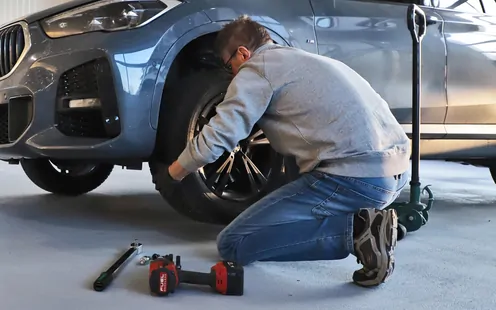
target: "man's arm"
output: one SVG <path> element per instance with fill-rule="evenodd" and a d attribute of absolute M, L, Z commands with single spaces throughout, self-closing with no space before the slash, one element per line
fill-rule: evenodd
<path fill-rule="evenodd" d="M 169 172 L 172 178 L 179 181 L 190 173 L 195 171 L 204 166 L 217 160 L 223 153 L 232 151 L 240 141 L 248 136 L 256 123 L 262 116 L 265 112 L 272 98 L 273 90 L 267 79 L 259 74 L 251 68 L 243 68 L 234 78 L 228 88 L 223 102 L 218 105 L 216 109 L 217 114 L 210 119 L 209 123 L 204 126 L 199 134 L 189 142 L 184 150 L 179 156 L 177 160 L 169 167 Z"/>

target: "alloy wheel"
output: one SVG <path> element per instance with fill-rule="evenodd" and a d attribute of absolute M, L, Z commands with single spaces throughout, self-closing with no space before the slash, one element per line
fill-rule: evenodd
<path fill-rule="evenodd" d="M 236 201 L 244 201 L 251 200 L 269 187 L 269 180 L 274 173 L 274 169 L 281 169 L 282 167 L 277 165 L 277 158 L 279 155 L 272 149 L 268 140 L 261 129 L 256 126 L 248 137 L 241 141 L 232 152 L 226 152 L 215 162 L 207 165 L 200 169 L 198 172 L 203 182 L 211 192 L 219 198 Z M 201 130 L 215 114 L 215 107 L 223 100 L 224 94 L 220 94 L 209 101 L 195 118 L 194 123 L 195 125 L 190 137 L 196 136 Z"/>

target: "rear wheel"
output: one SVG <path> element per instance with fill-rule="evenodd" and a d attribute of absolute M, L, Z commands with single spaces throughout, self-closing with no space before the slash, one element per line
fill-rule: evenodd
<path fill-rule="evenodd" d="M 182 182 L 180 188 L 174 191 L 166 188 L 161 191 L 161 195 L 168 201 L 173 208 L 182 214 L 196 221 L 223 224 L 227 224 L 249 206 L 285 182 L 283 171 L 283 157 L 274 151 L 260 129 L 255 127 L 249 137 L 239 143 L 235 150 L 225 153 L 216 161 L 187 176 Z M 170 103 L 162 105 L 167 107 L 162 111 L 158 131 L 157 148 L 155 160 L 169 164 L 176 160 L 185 147 L 187 142 L 197 135 L 210 118 L 215 115 L 215 108 L 223 99 L 230 80 L 221 72 L 199 72 L 180 82 L 181 87 L 175 87 L 176 91 L 163 97 Z M 153 167 L 153 160 L 149 166 Z"/>
<path fill-rule="evenodd" d="M 21 161 L 21 165 L 25 173 L 32 182 L 43 190 L 59 195 L 74 196 L 81 195 L 94 190 L 100 186 L 109 176 L 113 169 L 113 165 L 107 164 L 91 164 L 76 162 L 57 161 L 48 159 L 25 159 Z"/>

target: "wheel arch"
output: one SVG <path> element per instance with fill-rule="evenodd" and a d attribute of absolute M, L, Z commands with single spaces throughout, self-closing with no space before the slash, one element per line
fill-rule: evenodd
<path fill-rule="evenodd" d="M 180 55 L 199 42 L 203 42 L 204 39 L 206 42 L 213 43 L 215 36 L 222 28 L 226 24 L 233 20 L 231 19 L 227 20 L 221 20 L 200 25 L 187 31 L 174 42 L 161 63 L 158 75 L 153 92 L 151 109 L 150 114 L 150 125 L 156 130 L 158 126 L 160 112 L 162 104 L 168 104 L 167 100 L 163 99 L 166 85 L 172 84 L 176 78 L 176 73 L 172 70 L 180 60 L 181 62 Z M 273 30 L 265 25 L 273 40 L 279 44 L 286 46 L 292 46 L 283 37 Z"/>

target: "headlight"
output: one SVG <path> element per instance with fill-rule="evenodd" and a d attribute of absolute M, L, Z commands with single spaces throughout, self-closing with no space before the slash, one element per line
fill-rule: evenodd
<path fill-rule="evenodd" d="M 54 16 L 42 21 L 42 26 L 47 35 L 52 38 L 56 38 L 96 31 L 114 31 L 132 29 L 143 25 L 165 10 L 171 8 L 180 3 L 179 1 L 140 0 L 104 0 L 98 2 L 76 8 Z"/>

